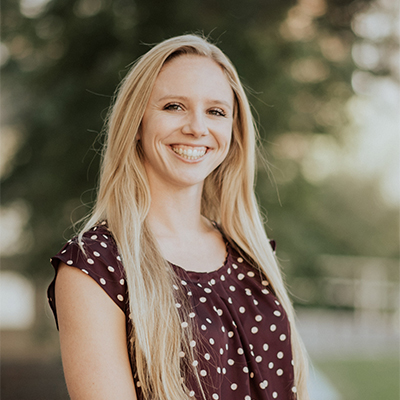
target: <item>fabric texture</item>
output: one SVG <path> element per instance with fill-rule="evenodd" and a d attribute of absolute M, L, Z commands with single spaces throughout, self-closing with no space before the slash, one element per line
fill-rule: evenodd
<path fill-rule="evenodd" d="M 285 312 L 265 277 L 245 260 L 234 248 L 227 244 L 227 255 L 224 265 L 215 271 L 204 273 L 188 271 L 174 264 L 170 264 L 181 282 L 182 287 L 192 306 L 192 310 L 182 322 L 182 329 L 186 328 L 188 320 L 193 318 L 198 329 L 198 338 L 191 343 L 197 354 L 194 365 L 198 368 L 200 378 L 208 400 L 242 399 L 247 400 L 296 399 L 289 323 Z M 129 312 L 127 300 L 127 290 L 123 268 L 114 239 L 105 225 L 98 225 L 83 235 L 85 254 L 81 250 L 76 239 L 69 241 L 59 253 L 50 260 L 56 271 L 61 262 L 79 269 L 93 278 L 125 314 L 128 328 L 129 324 Z M 54 290 L 55 278 L 48 288 L 49 302 L 57 323 L 57 317 Z M 201 398 L 194 380 L 186 385 L 194 390 L 190 393 L 196 400 Z M 133 372 L 139 400 L 143 398 L 133 365 Z M 176 307 L 181 306 L 177 297 Z"/>

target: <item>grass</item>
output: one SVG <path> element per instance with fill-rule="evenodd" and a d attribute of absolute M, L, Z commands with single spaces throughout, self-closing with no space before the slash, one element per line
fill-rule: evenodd
<path fill-rule="evenodd" d="M 400 400 L 400 376 L 399 359 L 395 358 L 389 358 L 391 359 L 335 360 L 318 361 L 313 364 L 322 371 L 336 389 L 342 396 L 342 400 Z"/>

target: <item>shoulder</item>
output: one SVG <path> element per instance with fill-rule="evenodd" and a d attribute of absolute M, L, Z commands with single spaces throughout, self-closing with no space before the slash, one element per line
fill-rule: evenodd
<path fill-rule="evenodd" d="M 77 236 L 67 242 L 60 252 L 51 258 L 51 262 L 55 270 L 56 275 L 49 287 L 48 292 L 49 302 L 55 314 L 55 283 L 60 265 L 64 264 L 72 268 L 80 270 L 83 273 L 91 277 L 126 314 L 128 312 L 127 299 L 127 289 L 125 279 L 125 273 L 115 240 L 106 225 L 98 225 L 84 233 L 81 240 Z"/>

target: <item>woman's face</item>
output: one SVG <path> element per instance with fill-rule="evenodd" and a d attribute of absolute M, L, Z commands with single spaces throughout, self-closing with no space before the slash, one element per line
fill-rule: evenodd
<path fill-rule="evenodd" d="M 157 78 L 144 114 L 138 137 L 141 142 L 144 154 L 144 163 L 150 184 L 166 184 L 178 187 L 198 186 L 201 188 L 205 178 L 225 159 L 229 149 L 232 133 L 234 98 L 233 91 L 221 67 L 214 61 L 205 57 L 193 55 L 183 55 L 173 59 L 163 66 Z"/>

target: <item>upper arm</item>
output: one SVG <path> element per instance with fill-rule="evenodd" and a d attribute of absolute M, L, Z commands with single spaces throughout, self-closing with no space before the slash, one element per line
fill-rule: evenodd
<path fill-rule="evenodd" d="M 72 400 L 90 400 L 137 399 L 132 374 L 127 347 L 125 316 L 123 312 L 94 280 L 77 269 L 61 263 L 56 278 L 55 290 L 60 336 L 61 353 L 68 390 Z"/>

